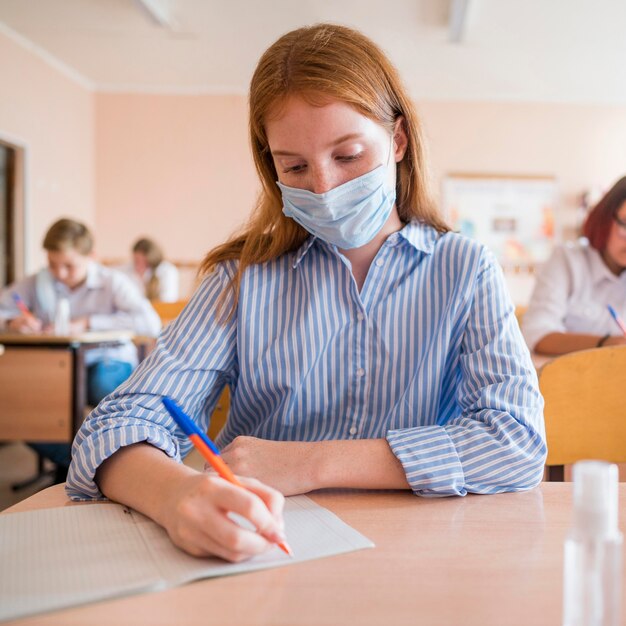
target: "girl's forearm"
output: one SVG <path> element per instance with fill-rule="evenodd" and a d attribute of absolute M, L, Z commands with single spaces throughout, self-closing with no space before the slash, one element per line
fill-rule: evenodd
<path fill-rule="evenodd" d="M 103 463 L 97 471 L 95 480 L 101 491 L 107 498 L 129 506 L 153 519 L 163 526 L 164 503 L 168 500 L 168 494 L 173 493 L 184 479 L 197 473 L 191 468 L 176 462 L 159 449 L 147 443 L 139 443 L 120 449 Z"/>

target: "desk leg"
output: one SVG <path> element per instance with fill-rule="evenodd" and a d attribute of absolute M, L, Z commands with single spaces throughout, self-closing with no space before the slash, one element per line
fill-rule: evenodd
<path fill-rule="evenodd" d="M 85 358 L 85 352 L 81 345 L 73 347 L 73 418 L 72 439 L 80 428 L 84 419 L 84 410 L 86 406 L 87 398 L 87 380 Z"/>
<path fill-rule="evenodd" d="M 556 465 L 554 466 L 547 466 L 547 480 L 554 482 L 564 482 L 564 465 Z"/>

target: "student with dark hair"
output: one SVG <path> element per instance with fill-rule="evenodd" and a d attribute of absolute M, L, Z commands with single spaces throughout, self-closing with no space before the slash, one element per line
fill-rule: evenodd
<path fill-rule="evenodd" d="M 529 306 L 522 319 L 523 333 L 530 348 L 540 354 L 560 354 L 603 346 L 626 345 L 626 340 L 609 312 L 609 304 L 622 318 L 626 316 L 626 176 L 614 184 L 588 215 L 583 228 L 584 240 L 557 247 L 549 261 L 537 272 L 537 281 Z"/>

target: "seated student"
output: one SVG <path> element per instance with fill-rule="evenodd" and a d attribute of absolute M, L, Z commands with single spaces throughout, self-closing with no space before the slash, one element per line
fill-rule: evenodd
<path fill-rule="evenodd" d="M 224 512 L 211 497 L 222 485 L 216 477 L 196 473 L 178 462 L 191 446 L 162 406 L 162 396 L 171 396 L 204 430 L 224 386 L 231 391 L 230 416 L 217 442 L 233 472 L 256 478 L 288 495 L 326 487 L 412 490 L 417 495 L 438 496 L 529 490 L 541 481 L 546 451 L 542 404 L 534 368 L 515 319 L 513 307 L 495 258 L 482 245 L 451 232 L 428 197 L 424 148 L 417 115 L 392 65 L 375 44 L 357 31 L 324 23 L 285 34 L 263 54 L 252 79 L 249 99 L 251 143 L 263 190 L 247 230 L 210 252 L 203 263 L 206 277 L 182 315 L 162 333 L 156 349 L 125 384 L 96 408 L 76 436 L 66 492 L 74 499 L 109 497 L 146 513 L 166 529 L 174 543 L 191 553 L 250 555 L 246 546 L 237 545 L 239 528 L 224 529 Z"/>
<path fill-rule="evenodd" d="M 522 319 L 522 329 L 529 347 L 538 353 L 555 355 L 602 346 L 626 345 L 626 339 L 610 314 L 607 305 L 611 305 L 619 315 L 626 317 L 626 177 L 622 177 L 590 212 L 583 227 L 585 240 L 557 247 L 549 261 L 540 269 L 529 306 Z"/>
<path fill-rule="evenodd" d="M 0 325 L 6 329 L 23 333 L 52 332 L 56 306 L 59 299 L 66 298 L 69 303 L 70 318 L 69 330 L 72 335 L 91 330 L 127 329 L 143 335 L 155 336 L 160 330 L 160 320 L 148 301 L 143 297 L 123 273 L 101 266 L 92 260 L 93 237 L 85 225 L 70 219 L 61 219 L 51 226 L 44 237 L 43 246 L 47 253 L 48 266 L 37 273 L 7 287 L 0 292 Z M 129 376 L 137 361 L 137 350 L 130 340 L 120 346 L 86 351 L 87 377 L 87 397 L 90 404 L 95 405 Z M 57 463 L 57 479 L 62 482 L 70 461 L 70 444 L 32 444 L 38 452 Z M 14 300 L 14 294 L 18 295 L 34 316 L 29 316 L 21 312 Z"/>
<path fill-rule="evenodd" d="M 142 238 L 135 242 L 132 248 L 133 259 L 132 264 L 124 266 L 122 270 L 129 275 L 140 290 L 150 300 L 156 300 L 164 302 L 176 302 L 179 298 L 179 273 L 177 267 L 165 260 L 161 249 L 152 239 Z"/>

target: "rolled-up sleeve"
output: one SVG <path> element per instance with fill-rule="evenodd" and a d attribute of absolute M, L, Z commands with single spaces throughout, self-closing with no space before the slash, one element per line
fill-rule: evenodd
<path fill-rule="evenodd" d="M 178 461 L 189 451 L 191 445 L 176 426 L 162 405 L 162 396 L 168 396 L 173 399 L 206 430 L 210 416 L 222 390 L 236 375 L 236 328 L 234 317 L 227 319 L 222 314 L 221 302 L 224 295 L 224 311 L 228 312 L 232 304 L 231 291 L 228 287 L 224 268 L 220 267 L 206 279 L 176 321 L 168 326 L 158 339 L 156 348 L 125 383 L 100 403 L 84 422 L 73 443 L 72 458 L 66 488 L 67 494 L 73 499 L 91 499 L 103 497 L 93 479 L 100 464 L 122 447 L 141 442 L 150 443 Z"/>
<path fill-rule="evenodd" d="M 541 481 L 546 454 L 545 431 L 543 419 L 543 401 L 539 392 L 536 373 L 518 327 L 501 272 L 491 254 L 483 252 L 467 314 L 456 367 L 456 402 L 460 410 L 455 416 L 438 419 L 436 425 L 388 431 L 387 440 L 394 454 L 402 464 L 409 484 L 416 494 L 426 496 L 442 496 L 527 490 Z"/>

